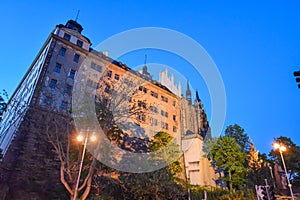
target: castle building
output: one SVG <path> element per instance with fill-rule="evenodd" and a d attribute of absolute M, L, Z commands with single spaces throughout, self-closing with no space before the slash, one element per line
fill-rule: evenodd
<path fill-rule="evenodd" d="M 12 194 L 9 188 L 13 186 L 20 189 L 26 187 L 30 188 L 34 185 L 46 195 L 51 180 L 45 181 L 45 177 L 52 176 L 59 176 L 59 172 L 54 172 L 49 169 L 58 168 L 54 156 L 49 150 L 52 146 L 42 145 L 39 137 L 35 135 L 36 127 L 28 127 L 28 122 L 35 117 L 32 113 L 42 113 L 42 110 L 49 110 L 58 116 L 62 115 L 69 116 L 72 109 L 72 95 L 76 77 L 82 75 L 81 67 L 86 74 L 83 83 L 85 87 L 93 89 L 101 96 L 111 92 L 115 84 L 130 85 L 133 90 L 127 94 L 135 94 L 127 101 L 136 103 L 138 107 L 145 108 L 146 112 L 130 116 L 131 121 L 142 129 L 141 133 L 132 136 L 152 138 L 159 131 L 167 132 L 175 138 L 175 142 L 179 144 L 184 154 L 184 164 L 187 177 L 192 184 L 215 186 L 215 175 L 208 160 L 202 154 L 203 141 L 209 127 L 205 112 L 202 106 L 198 93 L 194 104 L 192 104 L 191 92 L 187 83 L 186 97 L 182 97 L 181 85 L 174 86 L 174 75 L 170 80 L 167 71 L 160 74 L 163 81 L 159 82 L 152 79 L 150 74 L 147 70 L 147 65 L 143 68 L 142 73 L 132 70 L 123 63 L 113 60 L 105 53 L 97 51 L 91 48 L 92 43 L 89 39 L 81 34 L 83 27 L 75 21 L 70 20 L 64 25 L 57 25 L 51 33 L 10 99 L 6 110 L 3 114 L 3 119 L 0 123 L 0 147 L 4 156 L 2 166 L 10 169 L 6 172 L 2 171 L 0 175 L 0 194 Z M 37 173 L 35 178 L 29 173 L 32 166 L 39 168 L 44 173 Z M 18 196 L 18 191 L 14 191 L 14 195 Z"/>

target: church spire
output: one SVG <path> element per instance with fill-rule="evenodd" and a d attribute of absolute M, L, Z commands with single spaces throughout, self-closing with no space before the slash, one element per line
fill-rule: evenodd
<path fill-rule="evenodd" d="M 186 93 L 186 97 L 190 104 L 192 103 L 191 91 L 189 87 L 189 81 L 187 81 L 187 88 Z"/>
<path fill-rule="evenodd" d="M 196 92 L 196 100 L 197 102 L 201 102 L 200 98 L 199 97 L 197 89 Z"/>

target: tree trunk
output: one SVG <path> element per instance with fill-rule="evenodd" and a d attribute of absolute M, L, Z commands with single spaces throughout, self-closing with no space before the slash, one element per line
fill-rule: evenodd
<path fill-rule="evenodd" d="M 92 178 L 92 176 L 90 176 L 87 182 L 85 190 L 80 199 L 83 200 L 85 200 L 88 196 L 90 192 L 91 188 Z"/>

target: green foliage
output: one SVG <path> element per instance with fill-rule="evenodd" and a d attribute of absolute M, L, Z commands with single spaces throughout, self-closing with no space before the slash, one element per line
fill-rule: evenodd
<path fill-rule="evenodd" d="M 170 143 L 171 143 L 173 139 L 174 138 L 167 133 L 165 132 L 159 132 L 154 136 L 154 140 L 151 143 L 149 148 L 151 152 L 156 151 L 157 151 L 163 148 L 164 147 L 165 147 Z"/>
<path fill-rule="evenodd" d="M 158 160 L 166 162 L 169 166 L 168 166 L 170 173 L 174 175 L 182 172 L 183 170 L 179 161 L 178 160 L 174 162 L 174 158 L 179 158 L 180 156 L 180 152 L 179 147 L 176 143 L 175 145 L 172 141 L 173 139 L 174 138 L 165 132 L 158 132 L 154 137 L 149 146 L 149 151 L 152 152 L 156 152 L 154 160 Z"/>
<path fill-rule="evenodd" d="M 219 170 L 223 171 L 225 176 L 221 176 L 220 180 L 227 182 L 230 188 L 230 190 L 235 187 L 243 186 L 246 182 L 246 175 L 247 171 L 244 165 L 245 161 L 247 158 L 246 154 L 236 142 L 234 138 L 224 136 L 217 139 L 207 147 L 208 154 L 208 158 L 212 160 Z"/>
<path fill-rule="evenodd" d="M 235 125 L 230 125 L 226 128 L 225 132 L 225 136 L 230 137 L 235 139 L 238 145 L 240 145 L 241 149 L 244 151 L 248 152 L 250 148 L 249 143 L 249 138 L 247 134 L 246 134 L 244 129 L 240 126 L 237 124 L 233 124 Z"/>
<path fill-rule="evenodd" d="M 108 184 L 103 184 L 103 188 L 100 195 L 100 199 L 110 199 L 107 197 L 113 197 L 113 199 L 171 199 L 184 199 L 184 195 L 183 186 L 179 183 L 181 182 L 177 176 L 180 172 L 181 174 L 183 170 L 179 161 L 171 162 L 167 167 L 152 172 L 146 173 L 135 173 L 119 172 L 118 182 L 111 182 Z M 149 151 L 153 152 L 155 151 L 164 152 L 158 154 L 154 159 L 163 160 L 168 163 L 169 163 L 168 157 L 170 157 L 170 153 L 179 152 L 179 146 L 172 143 L 173 138 L 168 133 L 162 132 L 158 132 L 154 137 L 149 146 Z M 166 149 L 166 151 L 162 151 Z"/>
<path fill-rule="evenodd" d="M 174 180 L 173 175 L 169 172 L 168 168 L 164 168 L 153 172 L 136 174 L 130 173 L 123 173 L 119 178 L 123 185 L 126 189 L 125 194 L 126 199 L 183 199 L 184 193 L 181 185 L 177 184 Z"/>
<path fill-rule="evenodd" d="M 211 188 L 199 186 L 192 186 L 191 189 L 191 200 L 205 199 L 204 198 L 204 190 L 206 191 L 207 195 L 207 199 L 220 200 L 254 200 L 256 199 L 255 192 L 254 194 L 253 190 L 240 190 L 238 191 L 234 190 L 230 191 L 220 188 Z"/>
<path fill-rule="evenodd" d="M 266 162 L 263 162 L 263 165 L 259 168 L 251 170 L 248 171 L 247 182 L 247 188 L 252 189 L 252 191 L 255 187 L 255 185 L 265 185 L 265 179 L 267 179 L 269 184 L 272 185 L 273 185 L 273 181 L 274 181 L 271 177 L 271 175 L 270 168 L 268 167 Z"/>
<path fill-rule="evenodd" d="M 231 191 L 230 193 L 223 195 L 218 199 L 223 200 L 255 200 L 256 198 L 256 196 L 254 192 L 252 191 L 254 190 L 247 190 L 246 192 L 242 190 L 238 190 L 240 191 Z"/>
<path fill-rule="evenodd" d="M 295 174 L 291 182 L 293 184 L 291 185 L 298 186 L 299 188 L 300 184 L 300 174 L 298 173 L 296 174 Z"/>
<path fill-rule="evenodd" d="M 300 171 L 300 163 L 299 159 L 300 155 L 300 147 L 295 144 L 290 138 L 282 136 L 279 137 L 274 139 L 274 144 L 275 142 L 277 143 L 285 146 L 286 147 L 286 151 L 283 152 L 284 159 L 285 161 L 286 167 L 289 171 L 290 178 L 292 179 L 292 182 L 296 183 L 297 185 L 298 181 L 293 181 L 294 178 L 299 175 Z M 282 162 L 279 150 L 277 149 L 272 149 L 269 154 L 272 160 L 278 163 L 283 167 Z"/>

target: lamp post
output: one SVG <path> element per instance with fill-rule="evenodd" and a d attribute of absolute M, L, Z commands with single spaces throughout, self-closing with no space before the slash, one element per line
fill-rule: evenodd
<path fill-rule="evenodd" d="M 285 163 L 283 155 L 283 153 L 281 152 L 286 151 L 286 147 L 280 144 L 276 143 L 274 143 L 273 146 L 275 149 L 279 149 L 279 150 L 281 157 L 285 172 L 288 184 L 288 188 L 289 187 L 292 198 L 292 200 L 294 200 L 294 194 L 293 196 L 292 186 L 289 179 Z"/>
<path fill-rule="evenodd" d="M 80 164 L 79 171 L 76 183 L 76 187 L 75 188 L 73 200 L 76 200 L 77 195 L 78 191 L 78 188 L 81 174 L 83 163 L 86 150 L 87 143 L 88 141 L 89 132 L 88 130 L 85 136 L 86 137 L 84 137 L 81 132 L 77 137 L 77 140 L 80 142 L 84 140 L 84 146 L 82 154 L 82 156 Z M 93 134 L 90 139 L 95 142 L 96 138 L 95 134 Z"/>

